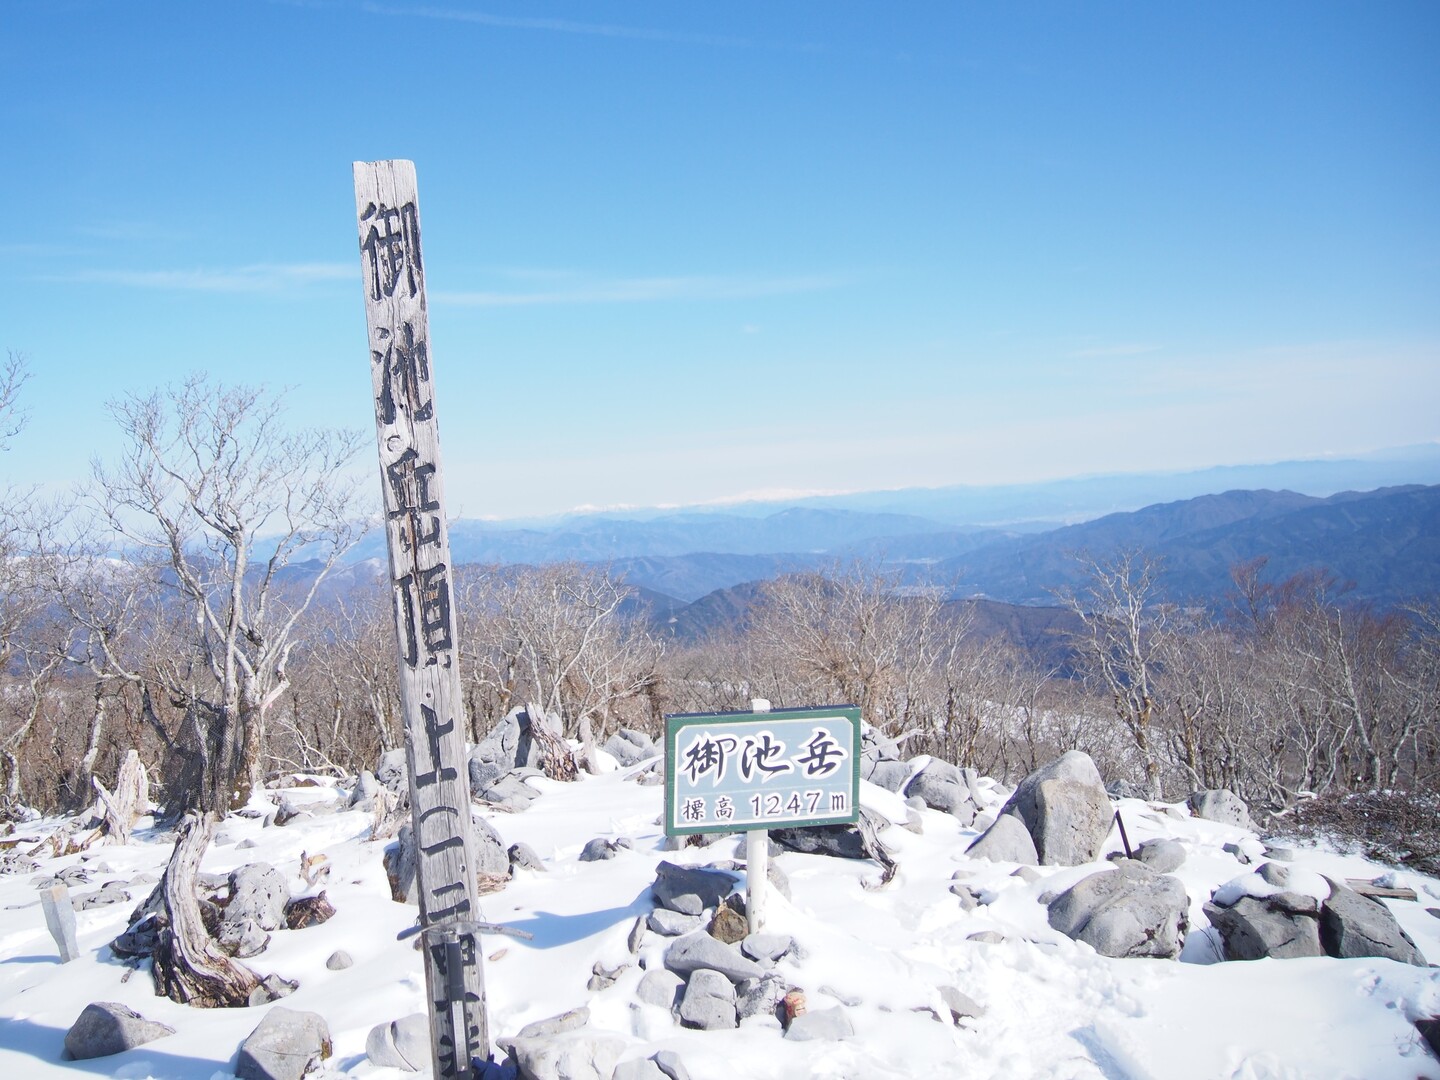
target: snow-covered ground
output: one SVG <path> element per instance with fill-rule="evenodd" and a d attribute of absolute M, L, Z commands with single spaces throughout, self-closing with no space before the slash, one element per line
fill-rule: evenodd
<path fill-rule="evenodd" d="M 1107 865 L 1041 869 L 1042 880 L 1027 883 L 1011 865 L 968 859 L 962 851 L 978 832 L 937 811 L 922 812 L 923 834 L 895 826 L 881 833 L 901 864 L 893 883 L 872 891 L 880 870 L 874 863 L 786 853 L 774 858 L 791 882 L 792 901 L 771 894 L 768 929 L 794 935 L 805 957 L 780 961 L 780 973 L 806 993 L 812 1012 L 847 1000 L 856 1034 L 845 1041 L 797 1043 L 783 1039 L 777 1020 L 759 1016 L 723 1033 L 683 1029 L 662 1009 L 635 1001 L 640 966 L 633 965 L 605 991 L 586 990 L 595 962 L 615 966 L 630 959 L 626 939 L 637 916 L 651 909 L 649 887 L 660 859 L 697 864 L 744 858 L 743 838 L 667 853 L 659 821 L 664 789 L 630 782 L 625 769 L 567 784 L 533 781 L 545 794 L 524 813 L 485 815 L 507 845 L 525 841 L 543 857 L 547 872 L 521 870 L 504 891 L 483 898 L 484 917 L 534 934 L 531 942 L 496 936 L 484 942 L 492 1034 L 513 1034 L 529 1022 L 588 1004 L 592 1026 L 627 1040 L 626 1058 L 674 1049 L 695 1080 L 768 1077 L 1173 1080 L 1440 1079 L 1440 1066 L 1414 1031 L 1413 1019 L 1440 1013 L 1440 971 L 1379 959 L 1312 959 L 1219 963 L 1200 907 L 1215 888 L 1251 870 L 1221 848 L 1250 834 L 1132 799 L 1119 803 L 1133 844 L 1164 835 L 1181 841 L 1188 855 L 1177 874 L 1189 893 L 1191 931 L 1181 961 L 1108 959 L 1050 929 L 1039 898 Z M 124 928 L 131 903 L 77 912 L 81 957 L 63 966 L 46 927 L 34 883 L 83 858 L 43 861 L 41 872 L 0 878 L 0 1079 L 94 1076 L 218 1080 L 232 1076 L 237 1046 L 259 1021 L 264 1009 L 192 1010 L 154 995 L 149 974 L 112 958 L 106 944 Z M 369 814 L 346 812 L 265 828 L 259 819 L 232 817 L 221 824 L 201 870 L 218 872 L 261 860 L 284 870 L 301 896 L 300 855 L 323 852 L 333 865 L 325 888 L 338 913 L 322 926 L 275 933 L 269 949 L 246 963 L 301 983 L 284 1005 L 322 1014 L 333 1037 L 329 1074 L 373 1078 L 413 1075 L 371 1065 L 364 1052 L 371 1026 L 424 1010 L 423 975 L 413 940 L 396 941 L 416 912 L 390 900 L 380 842 L 368 840 Z M 86 1003 L 113 1000 L 175 1028 L 177 1033 L 115 1057 L 62 1062 L 63 1037 Z M 97 847 L 82 860 L 95 874 L 71 890 L 77 900 L 107 881 L 163 871 L 171 844 L 142 829 L 129 847 Z M 1432 963 L 1440 959 L 1440 882 L 1404 873 L 1420 902 L 1387 901 L 1399 921 Z M 1338 878 L 1375 878 L 1389 869 L 1329 849 L 1299 848 L 1293 865 Z M 955 985 L 986 1008 L 983 1016 L 952 1027 L 936 987 Z M 863 803 L 898 823 L 908 813 L 898 795 L 864 783 Z M 586 840 L 629 837 L 634 847 L 607 861 L 578 861 Z M 948 890 L 957 869 L 984 901 L 968 913 Z M 650 934 L 641 949 L 641 962 L 659 965 L 665 940 Z M 330 971 L 324 962 L 338 948 L 354 956 L 352 968 Z M 967 940 L 985 929 L 1005 935 L 999 944 Z M 292 791 L 296 800 L 328 797 L 322 788 Z M 41 836 L 54 822 L 35 822 L 19 834 Z"/>

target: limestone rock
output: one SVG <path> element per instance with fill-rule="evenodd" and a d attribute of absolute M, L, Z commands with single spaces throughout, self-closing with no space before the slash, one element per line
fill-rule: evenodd
<path fill-rule="evenodd" d="M 1187 925 L 1188 898 L 1182 885 L 1176 878 L 1155 874 L 1134 861 L 1085 877 L 1050 903 L 1047 915 L 1050 926 L 1073 939 L 1090 944 L 1099 954 L 1116 958 L 1147 957 L 1172 959 L 1178 957 Z"/>
<path fill-rule="evenodd" d="M 1040 860 L 1034 841 L 1025 825 L 1018 817 L 1002 813 L 989 828 L 970 845 L 966 852 L 969 856 L 997 862 L 1012 862 L 1036 867 Z"/>
<path fill-rule="evenodd" d="M 148 1020 L 123 1004 L 110 1002 L 88 1004 L 64 1036 L 64 1047 L 70 1059 L 81 1060 L 112 1055 L 137 1047 L 174 1033 L 175 1029 L 164 1024 Z"/>
<path fill-rule="evenodd" d="M 955 766 L 938 758 L 933 758 L 904 786 L 903 795 L 907 797 L 920 797 L 929 808 L 953 814 L 964 827 L 973 823 L 977 810 L 971 779 Z"/>
<path fill-rule="evenodd" d="M 676 1006 L 686 982 L 679 975 L 662 967 L 648 970 L 637 985 L 636 996 L 640 1001 L 672 1011 Z"/>
<path fill-rule="evenodd" d="M 626 1049 L 626 1043 L 618 1037 L 576 1030 L 559 1036 L 532 1038 L 518 1038 L 512 1041 L 510 1050 L 524 1080 L 611 1080 L 621 1053 Z"/>
<path fill-rule="evenodd" d="M 1165 837 L 1146 841 L 1134 852 L 1136 860 L 1158 874 L 1168 874 L 1179 868 L 1185 860 L 1185 849 L 1179 842 Z"/>
<path fill-rule="evenodd" d="M 353 966 L 354 961 L 350 954 L 344 950 L 336 950 L 326 959 L 326 967 L 330 970 L 342 970 L 347 969 Z"/>
<path fill-rule="evenodd" d="M 1328 878 L 1332 890 L 1320 913 L 1320 942 L 1327 954 L 1339 958 L 1370 957 L 1384 957 L 1405 963 L 1423 967 L 1428 965 L 1417 946 L 1382 902 L 1364 896 Z"/>
<path fill-rule="evenodd" d="M 717 906 L 721 900 L 733 890 L 736 879 L 729 874 L 716 870 L 681 866 L 665 861 L 658 863 L 656 879 L 652 886 L 652 892 L 656 901 L 662 908 L 688 915 L 700 915 L 705 909 Z"/>
<path fill-rule="evenodd" d="M 898 793 L 910 779 L 911 767 L 907 762 L 896 760 L 885 760 L 873 761 L 862 757 L 861 770 L 862 778 L 887 790 Z"/>
<path fill-rule="evenodd" d="M 676 939 L 667 949 L 664 958 L 665 966 L 678 974 L 685 976 L 701 969 L 717 970 L 733 982 L 763 976 L 764 970 L 756 962 L 745 957 L 735 947 L 721 943 L 707 933 L 698 932 Z"/>
<path fill-rule="evenodd" d="M 738 1026 L 735 988 L 731 980 L 716 970 L 698 969 L 690 975 L 679 1009 L 679 1018 L 684 1026 L 704 1030 L 723 1030 Z"/>
<path fill-rule="evenodd" d="M 772 963 L 776 962 L 791 952 L 795 946 L 794 938 L 790 935 L 774 933 L 756 933 L 746 936 L 740 943 L 740 952 L 759 963 Z"/>
<path fill-rule="evenodd" d="M 548 872 L 548 868 L 536 852 L 527 844 L 522 842 L 511 845 L 508 850 L 507 855 L 512 874 L 516 868 L 520 868 L 532 870 L 539 872 Z"/>
<path fill-rule="evenodd" d="M 621 728 L 604 743 L 602 749 L 613 756 L 622 767 L 633 766 L 659 753 L 653 741 L 643 733 L 629 728 Z"/>
<path fill-rule="evenodd" d="M 1288 898 L 1296 895 L 1284 893 L 1262 899 L 1243 895 L 1231 907 L 1209 902 L 1203 906 L 1204 913 L 1221 936 L 1223 956 L 1227 960 L 1252 960 L 1266 957 L 1287 958 L 1320 956 L 1324 954 L 1320 941 L 1316 904 L 1311 897 L 1296 898 L 1310 903 L 1286 902 Z"/>
<path fill-rule="evenodd" d="M 532 718 L 523 708 L 517 708 L 512 710 L 485 735 L 471 752 L 469 763 L 469 775 L 472 794 L 483 798 L 487 797 L 486 793 L 499 779 L 517 768 L 543 769 L 545 757 L 542 742 L 534 737 L 532 730 Z M 558 736 L 553 724 L 546 719 L 547 730 Z"/>
<path fill-rule="evenodd" d="M 391 1022 L 377 1025 L 370 1030 L 366 1042 L 366 1056 L 376 1066 L 395 1068 L 409 1072 L 417 1072 L 429 1068 L 431 1063 L 430 1028 L 428 1013 L 414 1013 Z"/>
<path fill-rule="evenodd" d="M 328 1026 L 318 1013 L 297 1011 L 281 1006 L 272 1006 L 264 1018 L 240 1046 L 235 1073 L 237 1080 L 299 1080 L 309 1072 L 320 1068 L 323 1061 L 331 1056 L 332 1049 Z"/>
<path fill-rule="evenodd" d="M 290 890 L 285 876 L 267 863 L 255 863 L 243 866 L 231 872 L 228 880 L 231 891 L 231 898 L 222 915 L 222 925 L 251 918 L 261 930 L 274 931 L 285 927 L 285 909 L 291 898 Z"/>
<path fill-rule="evenodd" d="M 690 933 L 702 927 L 705 922 L 704 915 L 688 915 L 662 908 L 650 912 L 646 919 L 646 926 L 659 935 L 672 937 Z"/>
<path fill-rule="evenodd" d="M 580 1029 L 590 1022 L 590 1010 L 586 1007 L 582 1006 L 554 1016 L 533 1022 L 523 1027 L 516 1038 L 522 1039 L 545 1038 Z"/>
<path fill-rule="evenodd" d="M 1194 816 L 1200 818 L 1253 831 L 1255 827 L 1249 816 L 1246 804 L 1237 796 L 1227 789 L 1211 789 L 1192 793 L 1188 796 L 1186 802 Z"/>
<path fill-rule="evenodd" d="M 779 1020 L 782 1005 L 789 987 L 779 975 L 769 972 L 758 978 L 747 979 L 740 982 L 737 987 L 737 1014 L 740 1021 L 757 1015 L 772 1016 Z"/>
<path fill-rule="evenodd" d="M 649 1058 L 634 1058 L 618 1063 L 611 1080 L 666 1080 L 665 1075 L 654 1061 Z"/>
<path fill-rule="evenodd" d="M 1062 778 L 1041 780 L 1034 788 L 1036 823 L 1032 831 L 1042 865 L 1076 866 L 1093 861 L 1100 855 L 1111 826 L 1114 812 L 1109 797 L 1100 786 Z"/>
<path fill-rule="evenodd" d="M 408 798 L 408 767 L 405 751 L 402 746 L 382 753 L 375 770 L 375 776 L 381 785 L 398 797 Z"/>

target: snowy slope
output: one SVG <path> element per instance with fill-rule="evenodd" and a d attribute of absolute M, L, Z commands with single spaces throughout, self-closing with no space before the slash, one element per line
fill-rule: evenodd
<path fill-rule="evenodd" d="M 789 877 L 794 902 L 772 895 L 768 929 L 793 934 L 806 956 L 780 961 L 782 975 L 806 991 L 812 1012 L 847 1000 L 857 1035 L 841 1042 L 786 1042 L 775 1019 L 756 1017 L 730 1032 L 691 1031 L 633 996 L 642 971 L 634 965 L 605 991 L 585 989 L 595 961 L 612 967 L 630 959 L 625 941 L 636 917 L 650 910 L 649 888 L 659 859 L 698 864 L 745 857 L 743 838 L 667 854 L 659 824 L 663 789 L 631 783 L 626 769 L 565 784 L 533 781 L 545 794 L 522 814 L 485 814 L 507 845 L 523 840 L 543 857 L 548 872 L 521 871 L 505 890 L 484 898 L 484 917 L 531 932 L 533 942 L 495 936 L 485 941 L 492 1034 L 514 1034 L 523 1024 L 586 1004 L 592 1024 L 627 1040 L 626 1057 L 676 1050 L 695 1080 L 764 1077 L 906 1078 L 925 1077 L 1171 1080 L 1342 1078 L 1440 1080 L 1440 1067 L 1413 1030 L 1413 1018 L 1440 1013 L 1440 972 L 1381 960 L 1315 959 L 1218 964 L 1200 907 L 1215 888 L 1249 870 L 1221 848 L 1247 833 L 1190 817 L 1184 809 L 1121 801 L 1132 844 L 1161 835 L 1180 840 L 1189 856 L 1178 873 L 1191 898 L 1191 931 L 1182 962 L 1107 959 L 1051 930 L 1038 899 L 1106 865 L 1040 869 L 1043 879 L 1028 884 L 1008 865 L 968 859 L 961 853 L 977 832 L 938 812 L 924 811 L 920 836 L 895 825 L 882 834 L 902 865 L 895 882 L 872 892 L 880 868 L 871 863 L 785 853 L 774 860 Z M 62 966 L 44 923 L 34 882 L 83 859 L 44 861 L 40 874 L 0 877 L 0 1078 L 48 1080 L 80 1074 L 172 1080 L 222 1080 L 233 1075 L 234 1054 L 263 1010 L 192 1010 L 154 996 L 147 968 L 131 973 L 105 946 L 125 925 L 131 903 L 78 912 L 81 958 Z M 412 942 L 395 940 L 416 912 L 391 900 L 381 860 L 383 843 L 368 840 L 369 815 L 349 811 L 267 828 L 257 819 L 232 817 L 222 824 L 201 869 L 218 872 L 260 860 L 286 871 L 298 896 L 300 852 L 325 852 L 333 867 L 325 886 L 338 914 L 325 925 L 276 933 L 268 950 L 246 963 L 301 982 L 286 1006 L 322 1013 L 334 1038 L 331 1074 L 373 1078 L 415 1075 L 370 1065 L 363 1049 L 371 1026 L 424 1009 L 423 974 Z M 60 1061 L 63 1036 L 87 1002 L 116 1000 L 178 1033 L 118 1056 L 82 1062 Z M 94 849 L 83 864 L 101 871 L 71 892 L 78 899 L 108 880 L 162 870 L 171 850 L 167 838 L 141 829 L 132 846 Z M 1421 902 L 1389 901 L 1391 910 L 1430 960 L 1440 960 L 1439 881 L 1405 874 Z M 1331 850 L 1300 849 L 1293 865 L 1337 877 L 1375 877 L 1386 869 Z M 987 1009 L 958 1027 L 939 1022 L 941 984 L 955 985 Z M 631 838 L 635 847 L 608 861 L 578 862 L 583 843 L 597 836 Z M 907 813 L 899 797 L 865 783 L 864 803 L 898 823 Z M 957 869 L 986 901 L 969 913 L 948 890 Z M 659 965 L 666 940 L 651 934 L 641 948 L 641 962 Z M 355 966 L 331 972 L 324 961 L 336 948 L 349 951 Z M 1005 942 L 986 945 L 966 938 L 982 930 L 1000 931 Z M 19 832 L 40 837 L 57 823 L 37 821 Z M 295 799 L 327 798 L 323 788 L 292 791 Z"/>

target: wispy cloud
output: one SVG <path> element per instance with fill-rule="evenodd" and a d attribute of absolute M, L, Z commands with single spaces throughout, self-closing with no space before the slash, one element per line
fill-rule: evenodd
<path fill-rule="evenodd" d="M 438 292 L 432 295 L 433 302 L 457 306 L 492 307 L 574 304 L 635 303 L 649 302 L 731 300 L 829 290 L 846 284 L 848 279 L 839 275 L 800 275 L 787 277 L 709 276 L 664 276 L 587 281 L 560 288 L 525 291 L 480 291 Z"/>
<path fill-rule="evenodd" d="M 811 52 L 820 51 L 824 46 L 813 44 L 788 45 L 754 40 L 737 36 L 700 34 L 650 28 L 583 22 L 554 18 L 508 16 L 482 12 L 435 7 L 398 7 L 368 2 L 361 5 L 362 10 L 376 15 L 420 18 L 468 23 L 501 28 L 660 42 L 704 45 L 732 48 L 761 48 L 788 51 Z"/>
<path fill-rule="evenodd" d="M 230 293 L 255 293 L 278 292 L 316 283 L 356 278 L 357 270 L 349 264 L 329 263 L 300 263 L 296 264 L 260 264 L 231 268 L 199 268 L 176 270 L 84 269 L 61 275 L 45 275 L 41 280 L 114 285 L 146 289 Z"/>

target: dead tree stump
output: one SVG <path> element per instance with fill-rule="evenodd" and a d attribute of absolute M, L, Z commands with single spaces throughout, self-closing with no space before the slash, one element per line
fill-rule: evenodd
<path fill-rule="evenodd" d="M 198 864 L 210 842 L 216 824 L 212 814 L 187 816 L 161 883 L 165 908 L 153 956 L 153 976 L 156 992 L 177 1002 L 203 1008 L 242 1007 L 265 1002 L 287 994 L 295 986 L 273 976 L 264 979 L 223 952 L 207 932 L 197 897 Z"/>
<path fill-rule="evenodd" d="M 127 844 L 135 822 L 150 809 L 148 773 L 135 749 L 128 750 L 117 774 L 115 791 L 111 793 L 97 777 L 92 776 L 92 783 L 98 794 L 104 813 L 104 830 L 118 844 Z"/>
<path fill-rule="evenodd" d="M 542 767 L 547 776 L 557 781 L 574 782 L 578 777 L 578 768 L 570 748 L 562 737 L 551 730 L 543 709 L 537 704 L 527 702 L 526 709 L 531 737 L 542 749 Z"/>

